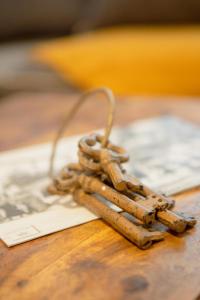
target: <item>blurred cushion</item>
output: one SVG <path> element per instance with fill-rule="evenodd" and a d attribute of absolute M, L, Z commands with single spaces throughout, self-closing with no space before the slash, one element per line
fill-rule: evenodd
<path fill-rule="evenodd" d="M 134 27 L 114 28 L 76 36 L 63 38 L 41 45 L 34 51 L 34 57 L 38 60 L 51 66 L 63 76 L 66 80 L 70 80 L 78 86 L 84 89 L 102 86 L 107 86 L 113 89 L 117 94 L 157 94 L 200 95 L 200 26 L 194 26 L 186 27 Z"/>

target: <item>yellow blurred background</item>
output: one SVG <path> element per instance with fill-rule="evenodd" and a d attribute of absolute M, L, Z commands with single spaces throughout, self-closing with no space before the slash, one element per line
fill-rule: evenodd
<path fill-rule="evenodd" d="M 80 88 L 85 89 L 101 86 L 109 86 L 116 94 L 127 95 L 135 94 L 144 95 L 167 95 L 171 94 L 176 95 L 200 95 L 200 26 L 183 26 L 133 27 L 119 27 L 101 30 L 95 32 L 78 35 L 71 37 L 65 37 L 48 43 L 44 43 L 35 50 L 34 57 L 44 63 L 46 63 L 60 73 L 65 80 L 70 81 Z"/>

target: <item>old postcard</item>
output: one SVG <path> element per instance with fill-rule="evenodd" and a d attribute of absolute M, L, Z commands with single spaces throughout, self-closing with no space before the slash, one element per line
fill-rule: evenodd
<path fill-rule="evenodd" d="M 51 144 L 45 144 L 22 149 L 0 153 L 0 163 L 1 167 L 0 178 L 0 237 L 9 247 L 26 241 L 93 220 L 97 217 L 86 209 L 77 205 L 73 200 L 71 196 L 61 196 L 50 195 L 47 193 L 49 160 L 51 149 Z M 127 166 L 128 171 L 138 177 L 147 185 L 152 188 L 170 195 L 200 185 L 200 128 L 194 125 L 177 118 L 169 116 L 162 117 L 135 122 L 126 127 L 120 128 L 115 128 L 112 133 L 111 140 L 127 149 L 131 159 Z M 57 171 L 65 164 L 72 161 L 76 161 L 77 142 L 81 136 L 74 136 L 76 137 L 66 138 L 60 142 L 56 163 L 56 169 Z"/>

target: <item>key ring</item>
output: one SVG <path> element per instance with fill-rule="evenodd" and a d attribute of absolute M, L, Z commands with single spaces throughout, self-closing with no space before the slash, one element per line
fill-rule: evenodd
<path fill-rule="evenodd" d="M 63 168 L 57 178 L 53 178 L 53 182 L 49 188 L 49 193 L 62 195 L 71 194 L 78 203 L 83 205 L 97 215 L 101 217 L 114 228 L 135 244 L 142 249 L 150 247 L 152 243 L 163 239 L 165 234 L 161 231 L 152 231 L 151 225 L 156 222 L 162 223 L 176 233 L 181 233 L 194 226 L 196 221 L 193 217 L 171 211 L 174 204 L 172 199 L 157 193 L 153 191 L 131 175 L 127 174 L 120 164 L 128 160 L 128 155 L 124 149 L 109 142 L 109 137 L 113 122 L 115 103 L 112 93 L 109 89 L 101 88 L 100 89 L 89 91 L 79 98 L 68 114 L 55 139 L 52 152 L 50 166 L 50 175 L 53 176 L 53 167 L 57 144 L 66 127 L 69 123 L 81 105 L 87 98 L 87 97 L 100 92 L 106 95 L 109 105 L 108 116 L 104 136 L 94 134 L 80 139 L 78 151 L 78 162 L 75 164 L 69 164 Z M 129 219 L 115 211 L 108 205 L 102 201 L 103 199 L 115 205 L 129 214 L 133 215 L 139 224 L 137 225 L 129 221 Z"/>
<path fill-rule="evenodd" d="M 66 128 L 69 124 L 81 106 L 88 98 L 97 94 L 103 94 L 106 98 L 108 102 L 109 106 L 107 117 L 107 120 L 105 128 L 105 132 L 101 143 L 101 147 L 106 147 L 107 145 L 110 134 L 113 124 L 114 117 L 116 104 L 114 96 L 111 90 L 107 88 L 103 87 L 101 87 L 101 88 L 89 90 L 82 94 L 75 104 L 71 109 L 64 120 L 60 128 L 57 133 L 57 134 L 53 143 L 52 150 L 50 158 L 50 162 L 49 173 L 50 178 L 53 178 L 55 157 L 56 157 L 57 146 L 60 139 L 63 135 Z"/>

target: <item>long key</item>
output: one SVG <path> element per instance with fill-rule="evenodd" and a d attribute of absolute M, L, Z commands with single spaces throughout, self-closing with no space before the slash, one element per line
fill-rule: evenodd
<path fill-rule="evenodd" d="M 85 206 L 91 211 L 100 217 L 129 240 L 135 244 L 141 249 L 146 249 L 150 247 L 153 243 L 164 239 L 165 234 L 161 232 L 157 231 L 151 232 L 141 226 L 136 225 L 131 222 L 121 214 L 118 213 L 111 208 L 106 205 L 99 200 L 98 200 L 93 196 L 86 193 L 82 190 L 76 190 L 74 194 L 75 201 L 80 204 Z"/>
<path fill-rule="evenodd" d="M 147 205 L 155 208 L 158 210 L 162 210 L 164 209 L 173 207 L 175 201 L 162 195 L 156 193 L 152 191 L 144 185 L 138 180 L 135 177 L 122 173 L 121 169 L 117 160 L 117 157 L 113 157 L 111 152 L 107 149 L 102 149 L 101 152 L 100 156 L 101 166 L 103 170 L 109 177 L 112 182 L 112 183 L 116 190 L 127 193 L 127 189 L 128 190 L 132 192 L 137 193 L 145 197 L 147 201 L 146 201 L 145 205 Z"/>
<path fill-rule="evenodd" d="M 88 176 L 81 174 L 79 177 L 79 182 L 84 191 L 91 193 L 96 193 L 102 196 L 124 210 L 125 211 L 131 214 L 146 224 L 152 224 L 155 220 L 155 211 L 154 209 L 143 206 L 139 203 L 133 201 L 124 195 L 120 193 L 114 189 L 103 183 L 98 179 L 94 177 Z"/>

